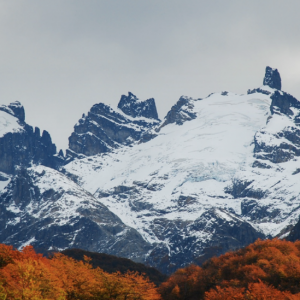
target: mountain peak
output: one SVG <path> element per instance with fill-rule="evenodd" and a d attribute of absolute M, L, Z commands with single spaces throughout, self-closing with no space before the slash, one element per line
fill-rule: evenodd
<path fill-rule="evenodd" d="M 151 98 L 143 101 L 138 99 L 133 93 L 129 92 L 128 91 L 128 96 L 124 95 L 122 95 L 118 105 L 118 107 L 123 113 L 134 118 L 138 117 L 142 117 L 154 119 L 158 120 L 158 116 L 154 98 Z"/>
<path fill-rule="evenodd" d="M 279 73 L 277 69 L 274 69 L 268 66 L 266 67 L 265 76 L 263 81 L 263 85 L 266 85 L 272 88 L 279 90 L 281 90 L 281 78 Z"/>
<path fill-rule="evenodd" d="M 18 101 L 14 101 L 8 105 L 4 105 L 0 106 L 0 110 L 4 111 L 9 114 L 16 117 L 17 118 L 22 122 L 26 121 L 25 120 L 25 111 L 23 105 Z"/>

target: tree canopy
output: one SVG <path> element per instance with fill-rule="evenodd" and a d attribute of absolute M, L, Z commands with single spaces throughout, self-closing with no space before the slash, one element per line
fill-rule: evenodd
<path fill-rule="evenodd" d="M 155 287 L 154 283 L 150 282 L 146 277 L 135 272 L 128 272 L 122 275 L 120 272 L 108 273 L 99 268 L 94 268 L 89 264 L 90 258 L 85 257 L 85 261 L 77 261 L 62 254 L 56 254 L 50 259 L 36 253 L 31 245 L 26 247 L 21 251 L 14 250 L 12 246 L 0 244 L 0 299 L 33 300 L 47 299 L 64 300 L 75 299 L 86 300 L 106 299 L 127 300 L 157 300 L 161 298 Z"/>
<path fill-rule="evenodd" d="M 203 264 L 202 267 L 192 265 L 182 269 L 177 270 L 169 279 L 160 286 L 160 292 L 163 298 L 167 300 L 184 299 L 196 300 L 201 299 L 213 300 L 226 299 L 254 299 L 258 300 L 277 299 L 300 299 L 300 241 L 291 242 L 275 239 L 271 240 L 258 240 L 254 243 L 240 250 L 227 253 L 219 257 L 214 257 Z"/>

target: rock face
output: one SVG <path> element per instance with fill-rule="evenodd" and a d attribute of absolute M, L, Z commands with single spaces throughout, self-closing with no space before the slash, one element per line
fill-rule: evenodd
<path fill-rule="evenodd" d="M 134 118 L 139 117 L 146 117 L 144 118 L 159 120 L 155 103 L 155 100 L 152 98 L 149 99 L 144 101 L 140 101 L 135 95 L 130 92 L 129 91 L 128 96 L 122 95 L 118 105 L 118 108 L 125 114 Z"/>
<path fill-rule="evenodd" d="M 277 114 L 281 113 L 289 116 L 293 118 L 296 118 L 296 120 L 299 124 L 299 120 L 300 114 L 299 116 L 300 103 L 297 99 L 290 95 L 284 92 L 280 92 L 276 91 L 271 97 L 272 101 L 270 109 L 272 114 L 277 113 Z"/>
<path fill-rule="evenodd" d="M 298 221 L 295 226 L 293 226 L 289 233 L 286 237 L 286 240 L 290 241 L 294 241 L 293 242 L 297 240 L 300 240 L 300 221 Z"/>
<path fill-rule="evenodd" d="M 151 130 L 159 124 L 155 103 L 154 99 L 149 99 L 145 101 L 140 101 L 131 93 L 127 96 L 122 96 L 118 106 L 120 110 L 116 111 L 109 106 L 102 103 L 96 104 L 93 106 L 87 116 L 83 116 L 74 127 L 74 131 L 69 138 L 69 150 L 67 154 L 72 156 L 74 152 L 78 154 L 82 154 L 89 156 L 101 153 L 105 153 L 121 147 L 130 145 L 140 140 L 148 140 L 152 137 Z"/>
<path fill-rule="evenodd" d="M 278 90 L 281 90 L 281 78 L 279 73 L 277 69 L 273 69 L 268 66 L 266 68 L 265 76 L 263 81 L 263 85 L 265 85 Z"/>
<path fill-rule="evenodd" d="M 196 118 L 196 114 L 193 110 L 194 106 L 194 100 L 191 98 L 185 96 L 181 96 L 179 100 L 177 102 L 166 115 L 165 120 L 161 126 L 162 127 L 163 127 L 169 124 L 174 123 L 178 125 L 182 125 L 185 121 L 189 121 L 194 119 Z"/>
<path fill-rule="evenodd" d="M 154 249 L 150 253 L 147 259 L 147 263 L 168 274 L 172 273 L 177 269 L 191 263 L 199 263 L 202 255 L 210 251 L 210 249 L 214 249 L 213 255 L 220 255 L 228 251 L 238 249 L 253 242 L 259 238 L 265 238 L 264 234 L 256 231 L 250 224 L 223 210 L 213 208 L 206 211 L 194 221 L 171 220 L 160 218 L 155 219 L 151 227 L 156 233 L 160 240 L 168 240 L 168 246 L 164 243 L 156 244 Z M 200 240 L 198 234 L 203 233 Z M 206 236 L 204 232 L 210 233 Z M 205 254 L 205 260 L 208 258 Z"/>
<path fill-rule="evenodd" d="M 6 106 L 7 105 L 4 105 L 0 106 L 0 111 L 3 111 L 15 117 L 19 120 L 20 123 L 24 123 L 25 121 L 25 112 L 24 108 L 19 101 L 15 101 Z"/>
<path fill-rule="evenodd" d="M 46 131 L 43 131 L 42 135 L 40 135 L 40 130 L 37 126 L 34 131 L 32 127 L 25 123 L 25 114 L 23 106 L 17 101 L 7 106 L 0 106 L 0 113 L 3 124 L 1 128 L 0 145 L 0 171 L 10 174 L 14 174 L 19 167 L 27 167 L 33 164 L 40 164 L 54 168 L 56 168 L 63 163 L 63 158 L 56 155 L 56 146 L 52 143 L 50 134 Z"/>
<path fill-rule="evenodd" d="M 288 94 L 284 92 L 275 91 L 270 97 L 272 101 L 270 108 L 271 116 L 269 117 L 267 125 L 261 130 L 256 133 L 254 141 L 255 143 L 254 153 L 256 158 L 264 160 L 268 160 L 274 163 L 279 163 L 288 161 L 292 159 L 296 156 L 300 156 L 300 130 L 299 126 L 300 122 L 300 101 Z"/>

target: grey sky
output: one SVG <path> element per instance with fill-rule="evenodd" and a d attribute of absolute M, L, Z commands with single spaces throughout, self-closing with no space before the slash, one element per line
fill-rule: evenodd
<path fill-rule="evenodd" d="M 141 99 L 155 98 L 161 119 L 182 94 L 197 98 L 206 96 L 210 93 L 225 90 L 241 93 L 261 85 L 266 65 L 277 68 L 281 75 L 284 90 L 300 99 L 300 0 L 221 1 L 135 0 L 90 0 L 86 1 L 70 0 L 0 0 L 0 104 L 7 104 L 18 99 L 25 107 L 27 124 L 48 130 L 58 147 L 65 149 L 74 125 L 83 113 L 87 112 L 93 104 L 101 102 L 117 105 L 121 95 L 131 91 Z"/>

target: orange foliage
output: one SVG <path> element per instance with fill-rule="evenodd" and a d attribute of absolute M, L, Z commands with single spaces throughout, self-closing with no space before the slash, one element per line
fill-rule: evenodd
<path fill-rule="evenodd" d="M 203 270 L 199 266 L 191 265 L 182 269 L 178 269 L 167 281 L 161 284 L 159 290 L 163 298 L 168 300 L 183 299 L 199 299 L 199 295 L 200 296 L 204 295 L 204 287 L 205 279 Z"/>
<path fill-rule="evenodd" d="M 202 267 L 191 266 L 177 271 L 164 283 L 160 287 L 160 292 L 164 299 L 187 299 L 191 300 L 196 299 L 255 299 L 259 300 L 276 299 L 300 299 L 300 240 L 294 243 L 276 239 L 263 241 L 259 240 L 249 246 L 237 251 L 227 253 L 219 257 L 215 257 L 204 263 Z"/>
<path fill-rule="evenodd" d="M 293 295 L 289 292 L 283 292 L 276 289 L 261 282 L 259 283 L 250 283 L 247 291 L 245 291 L 245 288 L 239 288 L 227 287 L 221 288 L 217 286 L 216 289 L 212 289 L 205 293 L 205 300 L 223 300 L 227 299 L 242 300 L 293 300 L 300 299 L 300 295 Z"/>
<path fill-rule="evenodd" d="M 105 272 L 99 268 L 94 269 L 88 264 L 89 260 L 87 257 L 84 262 L 75 260 L 61 254 L 56 254 L 52 259 L 48 259 L 39 254 L 35 253 L 34 249 L 30 246 L 26 247 L 20 252 L 9 246 L 4 245 L 0 245 L 0 299 L 6 300 L 13 299 L 31 300 L 50 299 L 64 300 L 71 299 L 87 299 L 91 300 L 98 299 L 137 300 L 148 300 L 152 299 L 157 300 L 161 299 L 153 283 L 143 276 L 137 273 L 129 272 L 125 274 L 116 273 L 110 274 Z"/>

